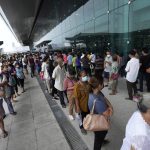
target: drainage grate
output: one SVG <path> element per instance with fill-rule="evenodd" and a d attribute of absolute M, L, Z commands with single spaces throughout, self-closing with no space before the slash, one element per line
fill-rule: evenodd
<path fill-rule="evenodd" d="M 56 119 L 66 139 L 71 148 L 71 150 L 88 150 L 88 148 L 76 130 L 72 125 L 60 107 L 57 103 L 56 101 L 53 101 L 51 96 L 47 93 L 45 93 L 45 86 L 43 82 L 38 78 L 37 78 L 40 85 L 50 106 L 52 111 L 53 112 Z"/>

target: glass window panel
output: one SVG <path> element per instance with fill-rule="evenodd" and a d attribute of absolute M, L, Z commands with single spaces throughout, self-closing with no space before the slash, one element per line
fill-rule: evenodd
<path fill-rule="evenodd" d="M 76 18 L 76 22 L 77 26 L 83 24 L 84 22 L 83 9 L 83 5 L 82 7 L 78 9 L 75 13 Z"/>
<path fill-rule="evenodd" d="M 109 10 L 115 9 L 125 4 L 129 4 L 128 3 L 129 0 L 109 0 Z"/>
<path fill-rule="evenodd" d="M 65 21 L 63 21 L 61 27 L 62 25 L 62 33 L 66 32 L 66 26 Z"/>
<path fill-rule="evenodd" d="M 85 33 L 94 33 L 94 20 L 91 21 L 86 23 L 85 24 Z"/>
<path fill-rule="evenodd" d="M 65 21 L 65 26 L 66 30 L 64 31 L 67 31 L 71 29 L 70 23 L 70 19 L 68 17 Z"/>
<path fill-rule="evenodd" d="M 76 20 L 75 13 L 74 13 L 69 17 L 70 19 L 70 23 L 71 29 L 76 27 Z"/>
<path fill-rule="evenodd" d="M 83 33 L 84 31 L 84 25 L 81 25 L 77 27 L 77 35 L 79 33 Z"/>
<path fill-rule="evenodd" d="M 93 0 L 89 0 L 84 6 L 84 16 L 85 22 L 86 22 L 93 19 L 94 17 L 93 3 Z"/>
<path fill-rule="evenodd" d="M 115 50 L 121 51 L 125 53 L 126 53 L 129 48 L 128 47 L 127 40 L 128 42 L 128 17 L 129 9 L 129 5 L 125 5 L 125 6 L 119 8 L 114 10 L 115 11 L 110 12 L 109 17 L 109 30 L 110 36 L 109 36 L 110 38 L 108 43 L 110 43 L 110 45 L 109 45 L 112 50 L 113 51 L 117 51 Z"/>
<path fill-rule="evenodd" d="M 130 32 L 138 30 L 149 29 L 150 27 L 150 1 L 148 0 L 142 0 L 142 4 L 140 0 L 135 0 L 137 1 L 132 2 L 130 6 L 129 22 L 129 31 L 132 31 Z"/>
<path fill-rule="evenodd" d="M 109 18 L 109 32 L 112 33 L 124 33 L 128 32 L 128 13 L 129 9 L 128 5 L 124 5 L 126 6 L 120 7 L 120 8 L 115 10 L 111 12 L 110 11 Z"/>
<path fill-rule="evenodd" d="M 95 13 L 95 17 L 99 16 L 103 14 L 106 14 L 108 10 L 108 0 L 94 0 L 94 7 Z"/>
<path fill-rule="evenodd" d="M 108 33 L 108 14 L 107 14 L 105 15 L 104 15 L 95 19 L 95 32 L 98 33 L 96 32 L 101 32 Z"/>

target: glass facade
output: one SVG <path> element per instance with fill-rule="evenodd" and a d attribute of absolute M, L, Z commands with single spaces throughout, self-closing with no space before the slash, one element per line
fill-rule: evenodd
<path fill-rule="evenodd" d="M 60 46 L 60 47 L 64 47 L 65 43 L 68 42 L 65 38 L 72 37 L 81 33 L 87 33 L 89 37 L 88 41 L 93 41 L 86 45 L 94 49 L 95 47 L 100 50 L 104 50 L 105 48 L 109 48 L 113 51 L 120 51 L 126 54 L 131 48 L 135 48 L 139 50 L 142 47 L 146 46 L 150 47 L 150 16 L 149 18 L 150 10 L 150 0 L 111 0 L 89 0 L 85 5 L 81 7 L 57 26 L 45 36 L 40 40 L 52 40 L 52 44 L 53 43 Z M 98 34 L 95 37 L 94 34 Z M 92 34 L 91 39 L 89 38 Z M 83 40 L 86 38 L 84 36 Z M 82 37 L 79 38 L 82 40 Z"/>

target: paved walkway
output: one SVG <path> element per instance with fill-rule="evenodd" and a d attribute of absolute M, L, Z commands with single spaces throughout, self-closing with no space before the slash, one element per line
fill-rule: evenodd
<path fill-rule="evenodd" d="M 19 113 L 15 116 L 8 115 L 5 121 L 6 128 L 9 133 L 8 138 L 4 139 L 0 139 L 0 150 L 71 150 L 56 120 L 41 88 L 36 78 L 33 79 L 29 78 L 26 81 L 26 92 L 16 99 L 20 102 L 14 104 L 15 110 Z M 108 137 L 111 141 L 109 145 L 104 146 L 102 150 L 119 150 L 121 146 L 124 135 L 125 127 L 129 118 L 136 109 L 136 103 L 134 102 L 125 100 L 125 97 L 127 97 L 127 92 L 126 87 L 125 80 L 121 79 L 120 78 L 118 91 L 119 93 L 115 96 L 109 96 L 109 92 L 107 88 L 103 89 L 104 94 L 108 97 L 112 104 L 114 108 L 114 114 L 112 118 L 112 126 L 109 132 Z M 82 135 L 79 128 L 77 121 L 70 121 L 73 127 L 74 127 L 90 150 L 94 149 L 93 148 L 94 137 L 92 132 L 88 132 L 88 135 Z M 65 115 L 68 116 L 68 108 L 66 109 L 62 109 Z M 77 150 L 81 150 L 78 147 Z M 58 100 L 57 103 L 60 105 Z M 48 100 L 50 100 L 50 96 Z"/>
<path fill-rule="evenodd" d="M 15 116 L 8 115 L 4 121 L 5 121 L 6 128 L 9 133 L 9 134 L 8 138 L 4 139 L 0 139 L 0 150 L 70 150 L 70 148 L 54 116 L 40 87 L 39 84 L 36 79 L 27 78 L 26 80 L 25 89 L 26 87 L 26 92 L 19 97 L 18 96 L 18 101 L 14 106 L 14 107 L 18 114 Z"/>

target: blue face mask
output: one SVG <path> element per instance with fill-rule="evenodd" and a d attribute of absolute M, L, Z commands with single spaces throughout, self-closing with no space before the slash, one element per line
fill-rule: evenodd
<path fill-rule="evenodd" d="M 84 76 L 83 78 L 82 76 L 82 82 L 87 82 L 88 80 L 88 76 Z"/>

